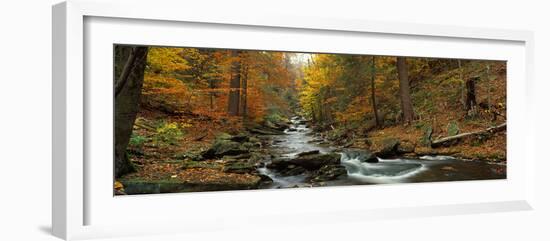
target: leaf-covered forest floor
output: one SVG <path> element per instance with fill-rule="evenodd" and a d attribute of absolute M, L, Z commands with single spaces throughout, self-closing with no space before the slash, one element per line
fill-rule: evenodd
<path fill-rule="evenodd" d="M 120 180 L 137 180 L 145 182 L 165 182 L 184 183 L 200 185 L 206 183 L 214 185 L 241 185 L 245 187 L 252 183 L 258 182 L 258 177 L 245 173 L 236 173 L 231 171 L 232 163 L 222 159 L 195 160 L 196 156 L 209 148 L 216 137 L 221 133 L 239 133 L 243 128 L 240 118 L 232 118 L 228 117 L 215 119 L 210 117 L 181 114 L 174 115 L 143 108 L 136 121 L 132 137 L 128 148 L 128 152 L 133 163 L 137 168 L 137 172 L 125 176 Z"/>
<path fill-rule="evenodd" d="M 455 86 L 448 81 L 448 77 L 454 74 L 453 71 L 443 73 L 427 80 L 419 82 L 413 89 L 436 89 L 440 91 L 426 92 L 422 95 L 413 93 L 413 100 L 417 119 L 410 124 L 387 124 L 372 128 L 372 123 L 363 125 L 356 128 L 346 128 L 338 127 L 321 132 L 321 136 L 325 137 L 338 145 L 375 150 L 380 150 L 388 140 L 397 139 L 404 147 L 415 150 L 404 155 L 413 156 L 436 155 L 445 155 L 459 158 L 506 163 L 506 131 L 484 136 L 474 136 L 466 138 L 449 146 L 431 148 L 426 141 L 427 128 L 432 130 L 431 139 L 435 140 L 455 134 L 476 131 L 495 126 L 506 122 L 506 71 L 505 64 L 498 63 L 493 66 L 489 74 L 497 78 L 489 84 L 481 82 L 476 86 L 477 103 L 490 103 L 492 111 L 480 107 L 476 115 L 471 117 L 467 112 L 462 110 L 462 105 Z M 466 66 L 469 76 L 484 75 L 485 69 Z M 499 112 L 498 116 L 492 112 Z"/>

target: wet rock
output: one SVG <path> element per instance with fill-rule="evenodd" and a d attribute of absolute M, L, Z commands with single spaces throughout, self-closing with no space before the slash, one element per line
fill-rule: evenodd
<path fill-rule="evenodd" d="M 273 122 L 265 120 L 264 125 L 265 127 L 279 131 L 283 131 L 291 126 L 289 126 L 289 125 L 284 122 Z"/>
<path fill-rule="evenodd" d="M 378 158 L 374 154 L 367 150 L 357 149 L 349 149 L 345 151 L 345 153 L 346 157 L 350 159 L 357 159 L 362 162 L 372 163 L 376 163 L 378 162 Z"/>
<path fill-rule="evenodd" d="M 291 127 L 287 129 L 287 131 L 292 132 L 294 132 L 298 130 L 295 128 Z"/>
<path fill-rule="evenodd" d="M 313 173 L 308 179 L 308 181 L 316 183 L 330 181 L 338 179 L 338 178 L 347 176 L 347 172 L 346 168 L 340 165 L 325 165 L 318 170 L 314 172 Z"/>
<path fill-rule="evenodd" d="M 319 137 L 317 137 L 309 141 L 307 142 L 309 143 L 319 143 L 324 141 L 325 140 Z"/>
<path fill-rule="evenodd" d="M 289 166 L 293 164 L 289 162 L 289 159 L 285 159 L 281 158 L 279 159 L 275 159 L 270 162 L 272 163 L 267 164 L 266 167 L 270 169 L 273 169 L 278 171 L 282 171 L 286 169 L 289 169 Z"/>
<path fill-rule="evenodd" d="M 259 174 L 258 176 L 260 177 L 260 181 L 259 186 L 260 188 L 270 186 L 272 183 L 273 185 L 273 180 L 268 176 L 267 175 Z"/>
<path fill-rule="evenodd" d="M 307 170 L 302 167 L 298 166 L 293 166 L 295 167 L 290 168 L 290 165 L 289 167 L 290 169 L 285 171 L 281 173 L 284 176 L 293 176 L 302 174 L 306 172 Z"/>
<path fill-rule="evenodd" d="M 313 151 L 309 151 L 298 153 L 296 156 L 300 157 L 308 155 L 317 154 L 321 153 L 320 152 L 319 150 L 311 150 Z"/>
<path fill-rule="evenodd" d="M 341 155 L 337 153 L 330 153 L 326 154 L 310 154 L 296 157 L 296 158 L 289 160 L 289 162 L 298 166 L 300 166 L 308 170 L 316 170 L 320 168 L 325 165 L 334 164 L 339 164 L 340 162 L 340 157 Z"/>

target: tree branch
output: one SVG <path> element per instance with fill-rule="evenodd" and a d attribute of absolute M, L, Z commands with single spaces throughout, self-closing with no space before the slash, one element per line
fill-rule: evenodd
<path fill-rule="evenodd" d="M 132 48 L 129 56 L 124 66 L 121 74 L 118 80 L 116 81 L 115 86 L 115 98 L 117 97 L 122 90 L 129 78 L 129 76 L 135 64 L 136 60 L 136 52 L 137 48 L 135 47 L 133 48 Z"/>

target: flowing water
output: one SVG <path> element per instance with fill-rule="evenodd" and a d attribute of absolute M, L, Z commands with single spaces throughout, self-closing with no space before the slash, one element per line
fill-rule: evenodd
<path fill-rule="evenodd" d="M 501 179 L 506 178 L 506 165 L 494 164 L 472 160 L 462 160 L 447 156 L 425 156 L 418 158 L 409 158 L 379 159 L 379 163 L 372 163 L 362 162 L 349 151 L 341 149 L 341 165 L 347 169 L 347 177 L 324 183 L 329 186 L 342 185 L 367 184 L 400 183 L 472 180 Z M 285 131 L 286 135 L 270 136 L 272 143 L 270 152 L 286 157 L 292 157 L 299 153 L 318 149 L 321 153 L 334 152 L 334 148 L 326 145 L 323 140 L 317 138 L 307 126 L 301 117 L 293 117 L 291 127 Z M 310 186 L 305 180 L 306 174 L 291 176 L 283 176 L 265 166 L 258 169 L 260 173 L 268 176 L 273 180 L 273 184 L 266 188 L 276 188 Z"/>

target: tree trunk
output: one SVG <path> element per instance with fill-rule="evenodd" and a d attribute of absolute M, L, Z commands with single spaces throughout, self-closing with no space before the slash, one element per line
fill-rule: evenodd
<path fill-rule="evenodd" d="M 229 115 L 235 116 L 239 115 L 240 99 L 240 95 L 241 73 L 241 68 L 240 55 L 241 51 L 235 50 L 232 53 L 233 63 L 232 61 L 231 71 L 230 88 L 228 106 L 228 111 Z"/>
<path fill-rule="evenodd" d="M 128 157 L 126 151 L 132 132 L 139 106 L 140 99 L 148 50 L 146 47 L 115 46 L 115 75 L 120 77 L 114 82 L 115 90 L 115 128 L 114 132 L 115 144 L 115 177 L 119 177 L 135 170 Z"/>
<path fill-rule="evenodd" d="M 213 92 L 214 86 L 214 81 L 211 77 L 209 80 L 209 89 L 210 87 L 209 96 L 209 102 L 210 110 L 213 111 L 214 109 L 214 90 Z"/>
<path fill-rule="evenodd" d="M 375 120 L 375 126 L 379 126 L 379 120 L 377 108 L 376 104 L 375 89 L 376 68 L 375 61 L 375 56 L 372 56 L 372 64 L 371 83 L 371 98 L 372 104 Z"/>
<path fill-rule="evenodd" d="M 242 116 L 246 118 L 248 113 L 247 106 L 247 96 L 248 76 L 248 65 L 246 62 L 243 66 L 242 81 L 242 90 L 243 88 L 242 95 L 242 108 L 241 112 Z"/>
<path fill-rule="evenodd" d="M 467 109 L 469 115 L 471 116 L 476 114 L 476 108 L 477 104 L 476 97 L 475 82 L 480 79 L 478 78 L 480 77 L 473 77 L 475 78 L 471 78 L 466 81 L 466 111 Z"/>
<path fill-rule="evenodd" d="M 465 85 L 464 77 L 461 60 L 459 59 L 457 60 L 459 71 L 459 77 L 461 82 L 460 93 L 461 99 L 460 101 L 462 105 L 465 110 L 467 109 L 465 97 L 466 96 Z"/>
<path fill-rule="evenodd" d="M 485 80 L 487 84 L 487 102 L 488 112 L 490 113 L 494 113 L 492 112 L 491 95 L 491 89 L 490 72 L 490 65 L 487 64 L 486 67 L 486 71 Z M 496 115 L 493 115 L 493 117 L 492 121 L 495 121 L 496 119 Z"/>
<path fill-rule="evenodd" d="M 397 67 L 399 80 L 400 90 L 401 105 L 403 114 L 403 118 L 404 122 L 409 123 L 414 119 L 414 115 L 411 98 L 410 93 L 410 89 L 408 77 L 408 68 L 405 57 L 397 57 Z"/>

